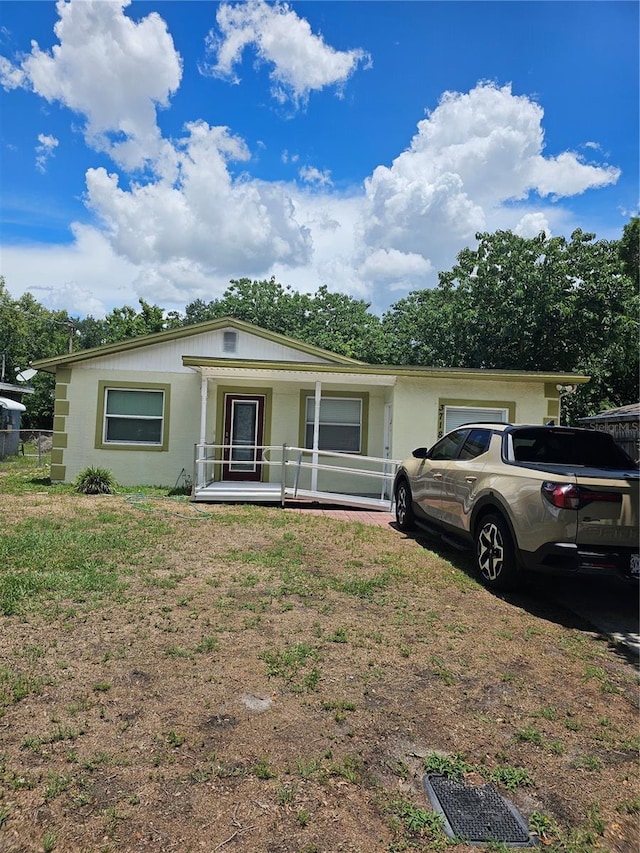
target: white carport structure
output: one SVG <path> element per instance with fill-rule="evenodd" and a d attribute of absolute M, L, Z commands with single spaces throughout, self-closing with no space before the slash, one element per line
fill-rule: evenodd
<path fill-rule="evenodd" d="M 20 402 L 4 396 L 0 396 L 0 457 L 17 455 L 20 444 L 20 421 L 22 413 L 26 411 L 26 407 Z"/>

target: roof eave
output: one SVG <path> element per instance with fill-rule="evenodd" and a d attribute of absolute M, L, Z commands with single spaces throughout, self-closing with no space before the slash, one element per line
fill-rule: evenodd
<path fill-rule="evenodd" d="M 463 368 L 436 368 L 394 365 L 370 365 L 365 363 L 347 364 L 248 360 L 190 356 L 182 356 L 183 366 L 195 368 L 216 368 L 259 369 L 316 373 L 356 373 L 364 375 L 388 375 L 425 378 L 496 379 L 509 382 L 526 380 L 570 384 L 583 384 L 589 381 L 591 377 L 578 374 Z"/>

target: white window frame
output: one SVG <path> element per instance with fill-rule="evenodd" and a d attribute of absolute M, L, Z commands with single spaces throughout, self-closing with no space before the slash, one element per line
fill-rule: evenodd
<path fill-rule="evenodd" d="M 352 422 L 341 423 L 336 421 L 327 422 L 319 421 L 319 440 L 324 426 L 353 428 L 357 427 L 358 433 L 358 448 L 348 450 L 322 446 L 320 439 L 318 449 L 330 452 L 360 455 L 362 453 L 363 441 L 364 401 L 362 397 L 356 396 L 338 396 L 322 395 L 320 402 L 320 413 L 322 417 L 322 402 L 327 401 L 334 403 L 357 403 L 359 408 L 357 424 Z M 309 427 L 313 428 L 313 414 L 316 399 L 311 395 L 306 395 L 304 402 L 304 423 L 303 446 L 313 450 L 312 443 L 307 442 L 307 435 Z M 312 407 L 311 419 L 309 419 L 309 412 L 310 402 Z"/>
<path fill-rule="evenodd" d="M 466 423 L 472 422 L 476 423 L 489 422 L 509 422 L 509 409 L 500 407 L 483 406 L 480 404 L 472 407 L 468 406 L 445 405 L 444 410 L 444 434 L 451 432 Z M 450 416 L 455 414 L 457 416 L 450 421 Z"/>
<path fill-rule="evenodd" d="M 124 387 L 114 386 L 105 386 L 104 390 L 103 413 L 102 444 L 107 447 L 147 447 L 160 448 L 164 446 L 165 431 L 166 391 L 160 388 L 132 387 Z M 143 393 L 160 394 L 162 402 L 162 415 L 133 415 L 108 412 L 108 405 L 109 395 L 111 391 L 123 393 Z M 142 420 L 155 421 L 160 421 L 160 436 L 158 441 L 141 441 L 133 439 L 116 440 L 108 438 L 108 423 L 110 418 L 127 419 L 138 422 Z"/>

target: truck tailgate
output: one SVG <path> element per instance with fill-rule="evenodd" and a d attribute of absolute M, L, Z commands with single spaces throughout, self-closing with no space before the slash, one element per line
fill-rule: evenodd
<path fill-rule="evenodd" d="M 623 472 L 600 471 L 578 473 L 578 481 L 584 502 L 578 512 L 578 544 L 585 545 L 623 547 L 633 548 L 637 551 L 640 539 L 640 478 Z"/>

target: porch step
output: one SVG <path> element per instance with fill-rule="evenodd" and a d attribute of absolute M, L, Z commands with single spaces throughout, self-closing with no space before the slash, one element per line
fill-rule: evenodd
<path fill-rule="evenodd" d="M 192 499 L 197 502 L 232 502 L 281 503 L 281 487 L 279 483 L 247 482 L 225 482 L 213 482 L 201 487 L 197 488 Z"/>

